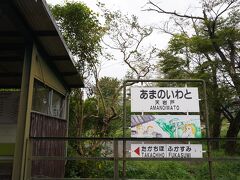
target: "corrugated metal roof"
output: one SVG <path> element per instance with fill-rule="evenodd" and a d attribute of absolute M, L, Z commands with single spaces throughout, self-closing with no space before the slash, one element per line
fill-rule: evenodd
<path fill-rule="evenodd" d="M 38 46 L 44 54 L 45 59 L 51 63 L 62 77 L 66 84 L 69 88 L 74 87 L 83 87 L 83 82 L 77 70 L 74 65 L 74 61 L 72 60 L 70 52 L 50 12 L 47 3 L 43 0 L 1 0 L 0 5 L 0 67 L 7 67 L 4 64 L 12 62 L 12 66 L 14 66 L 14 63 L 18 64 L 17 61 L 23 61 L 24 53 L 24 36 L 22 32 L 23 27 L 30 32 L 29 36 L 32 36 Z M 13 67 L 12 71 L 6 69 L 1 71 L 0 68 L 0 87 L 4 87 L 5 85 L 11 87 L 19 87 L 19 79 L 21 79 L 21 73 L 18 68 L 15 72 Z M 14 81 L 8 82 L 6 81 L 10 79 Z M 20 77 L 16 76 L 19 74 Z M 20 69 L 23 67 L 21 65 Z M 2 77 L 5 76 L 5 79 Z"/>

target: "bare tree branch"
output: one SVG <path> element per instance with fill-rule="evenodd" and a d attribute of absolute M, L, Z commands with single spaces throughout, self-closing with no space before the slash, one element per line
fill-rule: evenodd
<path fill-rule="evenodd" d="M 157 12 L 161 14 L 165 14 L 172 15 L 183 18 L 191 18 L 195 19 L 204 20 L 204 18 L 203 17 L 190 15 L 184 14 L 180 14 L 174 11 L 175 12 L 167 11 L 166 11 L 159 7 L 158 5 L 151 1 L 147 1 L 149 2 L 147 4 L 151 5 L 155 8 L 149 8 L 142 11 L 153 11 Z"/>

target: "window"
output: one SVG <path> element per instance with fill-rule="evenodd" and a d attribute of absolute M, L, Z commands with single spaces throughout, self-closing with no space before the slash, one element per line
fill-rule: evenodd
<path fill-rule="evenodd" d="M 51 112 L 53 116 L 61 117 L 65 118 L 65 101 L 62 95 L 54 91 L 52 91 L 52 101 Z"/>
<path fill-rule="evenodd" d="M 35 81 L 34 83 L 33 100 L 32 109 L 35 111 L 39 112 L 56 117 L 62 118 L 65 119 L 66 117 L 66 106 L 65 97 L 59 93 L 54 90 L 43 84 L 38 81 Z"/>

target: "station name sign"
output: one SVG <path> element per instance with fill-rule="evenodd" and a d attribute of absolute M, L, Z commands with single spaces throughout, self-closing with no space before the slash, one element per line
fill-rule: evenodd
<path fill-rule="evenodd" d="M 166 87 L 132 87 L 131 90 L 131 112 L 199 112 L 199 103 L 198 88 L 188 87 L 180 87 L 176 88 L 174 87 L 170 88 Z"/>

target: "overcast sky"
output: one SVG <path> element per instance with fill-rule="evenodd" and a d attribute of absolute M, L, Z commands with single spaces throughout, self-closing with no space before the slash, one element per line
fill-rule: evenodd
<path fill-rule="evenodd" d="M 146 12 L 142 11 L 144 8 L 148 0 L 100 0 L 100 2 L 104 3 L 108 9 L 115 10 L 121 10 L 125 14 L 129 14 L 129 15 L 133 14 L 137 16 L 141 25 L 160 25 L 163 21 L 167 19 L 167 17 L 153 12 Z M 175 11 L 185 13 L 186 11 L 191 14 L 200 13 L 200 9 L 199 0 L 153 0 L 153 2 L 157 2 L 160 7 L 166 10 Z M 125 74 L 127 70 L 127 67 L 122 65 L 122 61 L 115 61 L 113 62 L 106 62 L 102 65 L 102 69 L 100 75 L 103 76 L 108 76 L 122 78 Z M 169 35 L 163 34 L 156 31 L 149 41 L 152 45 L 156 44 L 158 48 L 162 49 L 167 47 L 167 43 L 170 37 Z M 80 0 L 84 3 L 95 12 L 99 11 L 96 5 L 97 0 Z M 58 4 L 63 4 L 65 0 L 46 0 L 48 3 L 53 5 Z"/>

